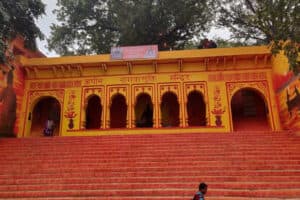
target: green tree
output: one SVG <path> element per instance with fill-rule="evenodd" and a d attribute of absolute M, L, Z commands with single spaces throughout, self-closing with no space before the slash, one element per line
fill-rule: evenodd
<path fill-rule="evenodd" d="M 43 37 L 42 33 L 36 25 L 34 20 L 36 19 L 44 13 L 44 4 L 39 0 L 1 0 L 0 3 L 0 64 L 9 64 L 9 60 L 11 59 L 11 55 L 8 51 L 8 47 L 9 43 L 18 35 L 24 38 L 25 46 L 34 50 L 36 47 L 35 39 L 38 37 L 41 38 Z"/>
<path fill-rule="evenodd" d="M 271 44 L 272 51 L 275 55 L 282 49 L 289 60 L 290 68 L 296 74 L 300 72 L 299 63 L 297 60 L 299 52 L 300 32 L 300 5 L 299 0 L 240 0 L 218 0 L 219 6 L 218 14 L 219 16 L 218 25 L 229 28 L 235 38 L 241 40 L 241 39 L 246 43 L 251 44 Z"/>
<path fill-rule="evenodd" d="M 223 48 L 236 47 L 247 46 L 248 44 L 242 41 L 236 40 L 225 39 L 218 37 L 219 38 L 214 38 L 214 39 L 218 46 L 218 48 Z"/>
<path fill-rule="evenodd" d="M 169 49 L 183 49 L 187 42 L 194 37 L 207 31 L 214 16 L 212 10 L 211 2 L 207 0 L 109 0 L 58 0 L 59 9 L 55 11 L 58 17 L 59 25 L 52 25 L 52 33 L 50 39 L 48 40 L 49 48 L 60 54 L 66 55 L 75 54 L 106 53 L 110 51 L 110 47 L 118 45 L 122 46 L 131 45 L 158 44 L 160 50 Z"/>

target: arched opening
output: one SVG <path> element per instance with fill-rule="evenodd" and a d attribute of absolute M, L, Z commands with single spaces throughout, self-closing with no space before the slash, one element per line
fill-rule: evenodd
<path fill-rule="evenodd" d="M 206 106 L 204 100 L 204 99 L 201 93 L 197 91 L 193 91 L 189 93 L 188 98 L 187 107 L 188 121 L 188 125 L 191 126 L 206 126 Z"/>
<path fill-rule="evenodd" d="M 126 128 L 127 116 L 127 109 L 126 98 L 121 94 L 116 94 L 116 95 L 112 97 L 110 109 L 110 128 Z"/>
<path fill-rule="evenodd" d="M 161 125 L 164 127 L 178 127 L 180 122 L 179 121 L 179 103 L 176 94 L 175 94 L 171 92 L 166 92 L 162 97 L 162 101 L 160 106 L 161 112 Z"/>
<path fill-rule="evenodd" d="M 147 93 L 142 93 L 137 97 L 135 107 L 135 126 L 138 127 L 153 127 L 153 104 L 150 95 L 146 94 Z"/>
<path fill-rule="evenodd" d="M 86 129 L 97 129 L 101 128 L 101 121 L 102 111 L 101 98 L 96 95 L 92 95 L 88 100 L 87 106 L 86 109 Z"/>
<path fill-rule="evenodd" d="M 29 119 L 31 118 L 32 121 L 30 135 L 33 136 L 40 136 L 45 135 L 45 130 L 49 123 L 48 124 L 49 120 L 51 123 L 51 127 L 52 131 L 48 134 L 57 136 L 59 135 L 60 123 L 61 107 L 59 101 L 53 97 L 44 97 L 38 101 L 34 107 Z"/>
<path fill-rule="evenodd" d="M 253 89 L 242 89 L 237 91 L 232 98 L 231 103 L 231 108 L 233 124 L 233 131 L 266 130 L 270 130 L 268 119 L 268 108 L 262 95 L 257 91 Z"/>

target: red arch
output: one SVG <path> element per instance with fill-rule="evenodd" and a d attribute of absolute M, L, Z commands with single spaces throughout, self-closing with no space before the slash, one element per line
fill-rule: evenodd
<path fill-rule="evenodd" d="M 33 136 L 39 136 L 43 135 L 43 132 L 45 128 L 47 120 L 50 119 L 54 121 L 55 126 L 53 135 L 59 135 L 60 124 L 61 106 L 59 102 L 56 98 L 52 97 L 43 97 L 35 105 L 31 114 L 31 121 L 32 119 L 30 135 Z"/>
<path fill-rule="evenodd" d="M 234 131 L 243 131 L 270 130 L 270 127 L 268 117 L 268 107 L 264 97 L 260 92 L 254 89 L 250 88 L 244 88 L 237 91 L 233 96 L 231 100 L 231 109 L 233 128 Z"/>
<path fill-rule="evenodd" d="M 150 95 L 146 93 L 142 93 L 137 96 L 135 106 L 135 123 L 136 127 L 153 127 L 153 105 L 152 100 Z"/>
<path fill-rule="evenodd" d="M 166 92 L 162 97 L 162 101 L 160 106 L 161 112 L 161 125 L 164 127 L 178 127 L 180 122 L 179 121 L 179 104 L 177 96 L 172 92 Z"/>
<path fill-rule="evenodd" d="M 195 90 L 193 91 L 191 91 L 188 96 L 187 108 L 188 120 L 188 125 L 191 126 L 206 126 L 206 107 L 203 96 L 201 93 Z"/>
<path fill-rule="evenodd" d="M 110 109 L 110 128 L 126 128 L 127 116 L 127 109 L 126 98 L 121 94 L 117 94 L 112 97 Z"/>
<path fill-rule="evenodd" d="M 88 102 L 86 110 L 86 129 L 97 129 L 101 128 L 101 124 L 102 108 L 101 101 L 100 97 L 96 95 L 93 95 L 88 98 Z"/>

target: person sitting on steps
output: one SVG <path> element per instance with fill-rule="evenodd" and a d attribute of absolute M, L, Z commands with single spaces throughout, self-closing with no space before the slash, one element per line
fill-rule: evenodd
<path fill-rule="evenodd" d="M 48 120 L 46 122 L 46 126 L 44 130 L 44 135 L 47 136 L 53 136 L 54 128 L 54 122 L 53 120 L 48 118 Z"/>

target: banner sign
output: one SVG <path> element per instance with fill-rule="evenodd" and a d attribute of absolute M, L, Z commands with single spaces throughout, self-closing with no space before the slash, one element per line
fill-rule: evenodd
<path fill-rule="evenodd" d="M 146 45 L 144 46 L 138 46 L 120 47 L 112 47 L 111 50 L 111 59 L 114 60 L 123 60 L 142 59 L 156 59 L 158 56 L 158 46 L 156 45 Z"/>

